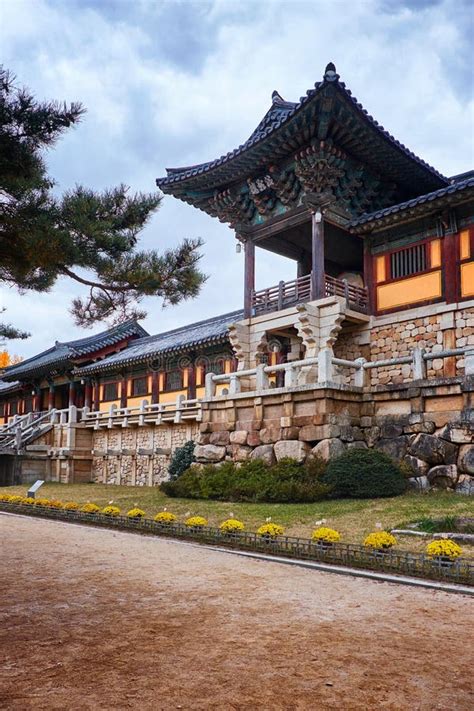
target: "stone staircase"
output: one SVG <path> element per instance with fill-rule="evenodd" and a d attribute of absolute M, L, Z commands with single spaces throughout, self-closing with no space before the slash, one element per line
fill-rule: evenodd
<path fill-rule="evenodd" d="M 52 429 L 54 425 L 56 411 L 54 409 L 47 412 L 29 413 L 22 416 L 17 416 L 9 423 L 0 428 L 0 454 L 16 454 L 25 449 L 27 445 Z"/>

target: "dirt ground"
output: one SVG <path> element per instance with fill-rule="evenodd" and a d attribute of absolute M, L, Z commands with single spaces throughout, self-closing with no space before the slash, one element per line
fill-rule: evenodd
<path fill-rule="evenodd" d="M 472 685 L 473 654 L 469 623 L 472 619 L 473 598 L 342 576 L 249 559 L 192 545 L 81 526 L 2 514 L 0 518 L 1 564 L 0 593 L 0 709 L 109 710 L 227 709 L 268 711 L 389 709 L 395 711 L 465 710 L 473 708 Z"/>

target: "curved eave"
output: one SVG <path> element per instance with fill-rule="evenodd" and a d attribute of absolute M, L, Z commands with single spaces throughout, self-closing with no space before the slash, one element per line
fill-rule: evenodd
<path fill-rule="evenodd" d="M 203 340 L 196 339 L 176 347 L 164 349 L 158 349 L 155 351 L 150 351 L 141 355 L 139 354 L 131 356 L 118 361 L 108 363 L 106 358 L 102 361 L 75 370 L 72 372 L 76 375 L 86 376 L 105 373 L 120 372 L 133 366 L 145 364 L 159 357 L 188 352 L 190 349 L 199 347 L 203 348 L 228 342 L 228 336 L 227 333 Z"/>
<path fill-rule="evenodd" d="M 364 216 L 352 221 L 348 226 L 349 231 L 354 234 L 360 234 L 380 230 L 398 223 L 407 222 L 430 214 L 444 208 L 459 205 L 474 199 L 474 178 L 470 178 L 463 186 L 454 184 L 448 188 L 445 188 Z"/>
<path fill-rule="evenodd" d="M 181 191 L 216 187 L 240 179 L 256 169 L 261 163 L 268 164 L 268 156 L 266 150 L 270 145 L 278 152 L 284 145 L 288 146 L 287 154 L 297 150 L 303 143 L 297 141 L 297 135 L 306 111 L 315 116 L 317 102 L 327 94 L 337 93 L 341 99 L 354 114 L 357 119 L 370 129 L 377 139 L 388 145 L 390 149 L 403 158 L 418 174 L 420 180 L 424 180 L 425 184 L 431 183 L 428 189 L 449 184 L 449 180 L 434 168 L 417 156 L 382 127 L 345 87 L 345 83 L 324 81 L 316 84 L 314 89 L 308 91 L 287 117 L 255 137 L 250 139 L 236 149 L 215 160 L 185 169 L 170 169 L 168 176 L 156 179 L 156 184 L 164 192 L 181 198 Z"/>

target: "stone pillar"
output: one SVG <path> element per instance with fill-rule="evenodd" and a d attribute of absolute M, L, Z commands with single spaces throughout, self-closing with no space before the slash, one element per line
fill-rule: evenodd
<path fill-rule="evenodd" d="M 244 286 L 244 318 L 249 318 L 252 314 L 252 295 L 255 289 L 255 244 L 248 238 L 244 246 L 245 255 Z"/>
<path fill-rule="evenodd" d="M 324 219 L 321 211 L 318 209 L 312 212 L 312 262 L 311 285 L 311 300 L 317 300 L 325 297 L 325 279 L 324 256 Z"/>

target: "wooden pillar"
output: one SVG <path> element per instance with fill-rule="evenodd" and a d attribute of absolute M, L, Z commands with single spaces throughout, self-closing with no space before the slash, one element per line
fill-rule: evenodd
<path fill-rule="evenodd" d="M 368 314 L 374 314 L 376 307 L 376 296 L 374 288 L 373 267 L 373 256 L 369 244 L 364 244 L 364 285 L 367 290 L 368 300 Z"/>
<path fill-rule="evenodd" d="M 41 410 L 41 390 L 38 386 L 34 388 L 33 401 L 33 411 L 36 412 L 40 412 Z"/>
<path fill-rule="evenodd" d="M 127 379 L 124 375 L 121 381 L 120 405 L 124 409 L 127 405 L 127 391 L 128 383 Z"/>
<path fill-rule="evenodd" d="M 153 369 L 152 374 L 151 397 L 152 404 L 159 403 L 159 372 Z"/>
<path fill-rule="evenodd" d="M 249 318 L 252 314 L 252 296 L 255 289 L 255 244 L 248 238 L 244 245 L 245 257 L 244 290 L 244 318 Z"/>
<path fill-rule="evenodd" d="M 75 405 L 76 403 L 76 393 L 75 382 L 70 380 L 69 385 L 69 391 L 68 406 L 70 407 Z"/>
<path fill-rule="evenodd" d="M 99 410 L 100 402 L 100 382 L 98 378 L 94 383 L 93 388 L 93 408 L 94 412 Z"/>
<path fill-rule="evenodd" d="M 91 409 L 92 405 L 92 385 L 90 380 L 86 380 L 85 382 L 84 395 L 84 406 L 90 409 Z"/>
<path fill-rule="evenodd" d="M 444 289 L 444 298 L 447 303 L 454 303 L 458 301 L 459 295 L 459 268 L 457 262 L 457 235 L 452 234 L 448 234 L 443 237 Z"/>
<path fill-rule="evenodd" d="M 48 410 L 50 410 L 54 408 L 55 404 L 55 388 L 54 383 L 50 383 L 49 385 L 48 398 Z"/>
<path fill-rule="evenodd" d="M 312 262 L 311 285 L 311 300 L 323 299 L 325 295 L 325 280 L 324 257 L 324 219 L 320 210 L 317 210 L 312 213 Z"/>

